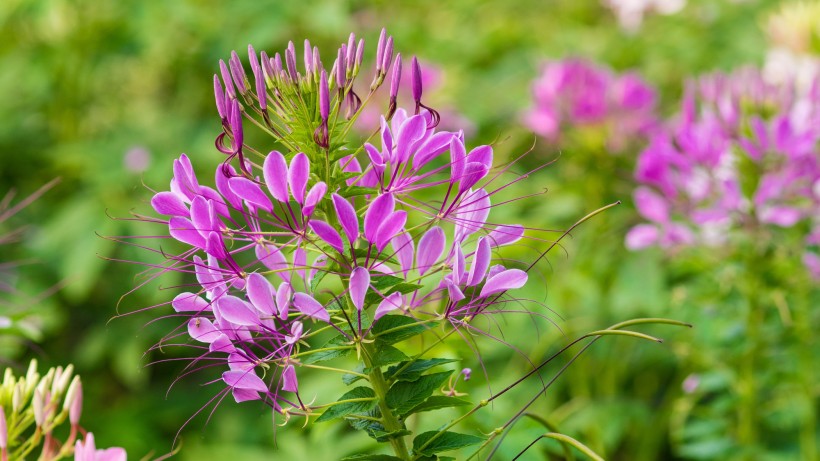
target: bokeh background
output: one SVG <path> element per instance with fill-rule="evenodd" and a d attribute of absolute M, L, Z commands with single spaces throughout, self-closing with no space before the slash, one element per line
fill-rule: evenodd
<path fill-rule="evenodd" d="M 185 364 L 177 362 L 149 363 L 177 357 L 173 350 L 144 352 L 167 332 L 167 325 L 151 323 L 154 313 L 119 315 L 168 301 L 174 294 L 172 277 L 122 296 L 141 282 L 141 266 L 122 261 L 146 261 L 146 253 L 110 237 L 154 234 L 156 229 L 126 217 L 149 210 L 151 191 L 167 188 L 172 160 L 184 151 L 206 172 L 221 159 L 212 142 L 220 129 L 213 102 L 212 77 L 220 60 L 252 43 L 257 50 L 276 51 L 307 38 L 322 49 L 334 49 L 353 30 L 373 45 L 381 27 L 386 27 L 404 56 L 414 55 L 438 70 L 436 87 L 427 90 L 433 106 L 453 112 L 468 128 L 472 145 L 494 142 L 498 158 L 512 158 L 528 151 L 519 172 L 558 160 L 516 187 L 519 195 L 549 190 L 544 196 L 503 208 L 504 218 L 544 228 L 564 229 L 591 210 L 620 199 L 623 204 L 583 225 L 552 254 L 531 289 L 553 312 L 544 311 L 555 323 L 511 319 L 505 329 L 521 355 L 498 343 L 482 351 L 491 387 L 498 388 L 526 370 L 527 358 L 537 362 L 579 335 L 633 317 L 668 317 L 695 324 L 693 330 L 653 327 L 650 332 L 667 339 L 662 346 L 626 338 L 601 340 L 552 387 L 533 410 L 611 460 L 743 459 L 799 460 L 818 444 L 818 384 L 811 371 L 820 363 L 816 340 L 803 340 L 818 330 L 818 287 L 793 253 L 771 253 L 773 271 L 759 288 L 763 304 L 779 299 L 787 306 L 803 305 L 808 315 L 790 323 L 777 314 L 765 315 L 764 336 L 770 339 L 755 372 L 761 389 L 792 383 L 762 403 L 757 416 L 763 429 L 755 447 L 743 446 L 735 434 L 738 372 L 732 357 L 745 352 L 742 290 L 736 289 L 745 269 L 704 251 L 684 258 L 655 249 L 632 253 L 623 246 L 627 230 L 641 221 L 632 202 L 632 171 L 642 146 L 639 142 L 613 157 L 592 133 L 575 134 L 559 144 L 542 139 L 522 124 L 523 113 L 532 106 L 532 84 L 545 61 L 580 56 L 617 71 L 634 70 L 658 90 L 660 115 L 677 112 L 686 79 L 703 73 L 764 65 L 768 49 L 767 18 L 788 2 L 753 0 L 688 0 L 667 14 L 649 11 L 637 22 L 598 0 L 437 1 L 177 1 L 4 0 L 0 5 L 0 193 L 14 190 L 18 201 L 57 177 L 60 183 L 2 225 L 2 232 L 23 228 L 16 243 L 0 247 L 1 261 L 21 261 L 5 274 L 16 290 L 4 295 L 0 313 L 14 319 L 12 326 L 0 326 L 0 366 L 23 370 L 32 357 L 45 366 L 74 363 L 86 386 L 83 426 L 95 433 L 99 446 L 124 446 L 133 459 L 169 453 L 176 436 L 181 449 L 175 460 L 335 459 L 368 446 L 369 440 L 341 424 L 301 428 L 301 420 L 277 428 L 265 407 L 224 401 L 211 416 L 209 408 L 186 423 L 217 391 L 198 378 L 173 383 Z M 544 429 L 524 420 L 506 441 L 498 459 L 509 459 Z M 516 397 L 489 408 L 476 427 L 487 432 L 518 407 Z M 556 446 L 543 442 L 525 459 L 564 459 Z M 489 381 L 478 373 L 470 392 L 476 400 L 487 395 Z M 788 373 L 774 372 L 766 360 L 782 364 Z M 533 382 L 519 394 L 532 395 L 541 384 Z"/>

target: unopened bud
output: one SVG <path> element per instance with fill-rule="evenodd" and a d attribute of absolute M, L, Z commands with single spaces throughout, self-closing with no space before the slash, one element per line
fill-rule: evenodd
<path fill-rule="evenodd" d="M 6 420 L 4 410 L 2 406 L 0 406 L 0 450 L 5 450 L 8 445 L 8 433 Z"/>
<path fill-rule="evenodd" d="M 296 68 L 296 56 L 295 47 L 292 41 L 290 41 L 287 48 L 285 52 L 285 62 L 287 69 L 289 75 L 292 83 L 298 83 L 298 76 Z"/>
<path fill-rule="evenodd" d="M 62 372 L 59 377 L 55 377 L 54 385 L 53 383 L 52 388 L 52 394 L 62 394 L 66 391 L 68 386 L 71 381 L 73 374 L 74 368 L 72 364 L 69 364 Z"/>
<path fill-rule="evenodd" d="M 17 413 L 22 407 L 23 401 L 24 385 L 22 381 L 19 381 L 14 387 L 12 394 L 12 412 Z"/>
<path fill-rule="evenodd" d="M 227 65 L 225 64 L 224 60 L 220 60 L 219 63 L 220 71 L 223 83 L 225 87 L 227 95 L 231 98 L 235 98 L 236 95 L 232 81 L 232 77 Z"/>
<path fill-rule="evenodd" d="M 412 92 L 414 101 L 418 104 L 420 102 L 422 95 L 422 77 L 419 63 L 415 55 L 412 59 L 411 67 L 412 77 Z"/>
<path fill-rule="evenodd" d="M 244 94 L 248 91 L 245 84 L 246 78 L 245 72 L 240 60 L 236 52 L 232 50 L 230 61 L 229 59 L 230 70 L 233 80 L 239 93 Z"/>
<path fill-rule="evenodd" d="M 363 60 L 364 46 L 364 39 L 360 39 L 358 43 L 357 49 L 355 57 L 355 64 L 353 68 L 353 72 L 355 75 L 358 71 Z"/>
<path fill-rule="evenodd" d="M 390 65 L 393 58 L 393 38 L 389 36 L 385 45 L 385 51 L 383 56 L 382 67 L 384 74 L 388 71 Z"/>
<path fill-rule="evenodd" d="M 380 34 L 377 45 L 376 58 L 376 69 L 377 73 L 383 73 L 384 70 L 382 66 L 382 63 L 384 56 L 386 37 L 386 29 L 382 27 Z"/>
<path fill-rule="evenodd" d="M 312 47 L 310 41 L 306 39 L 304 42 L 304 46 L 303 55 L 305 70 L 305 75 L 309 77 L 309 76 L 313 74 L 314 69 L 313 64 L 313 59 Z"/>
<path fill-rule="evenodd" d="M 329 116 L 330 104 L 329 87 L 328 89 L 327 73 L 323 70 L 321 74 L 319 86 L 319 101 L 320 115 L 323 122 L 326 122 Z"/>
<path fill-rule="evenodd" d="M 214 89 L 215 101 L 218 113 L 221 119 L 226 119 L 225 98 L 225 94 L 222 88 L 221 82 L 218 76 L 214 73 Z"/>
<path fill-rule="evenodd" d="M 37 427 L 42 427 L 44 420 L 45 396 L 39 387 L 34 391 L 34 396 L 32 400 L 32 406 L 34 414 L 35 424 L 36 422 Z"/>
<path fill-rule="evenodd" d="M 64 410 L 68 409 L 69 413 L 69 420 L 72 425 L 77 425 L 81 416 L 83 403 L 83 394 L 81 381 L 79 376 L 75 376 L 71 384 L 67 393 L 63 408 Z"/>

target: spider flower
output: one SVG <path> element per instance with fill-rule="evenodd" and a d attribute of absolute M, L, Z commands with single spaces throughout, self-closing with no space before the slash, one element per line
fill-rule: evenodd
<path fill-rule="evenodd" d="M 573 129 L 581 128 L 602 130 L 608 148 L 615 152 L 623 151 L 633 138 L 644 139 L 657 124 L 655 109 L 657 96 L 655 91 L 635 73 L 616 74 L 610 70 L 582 59 L 567 59 L 545 63 L 540 75 L 533 84 L 533 107 L 524 114 L 524 124 L 534 132 L 552 142 L 561 142 L 561 134 Z"/>
<path fill-rule="evenodd" d="M 817 91 L 802 94 L 792 85 L 767 84 L 760 74 L 748 68 L 730 74 L 714 74 L 689 83 L 680 114 L 667 128 L 658 132 L 650 145 L 639 156 L 635 174 L 640 186 L 636 189 L 634 199 L 639 212 L 649 223 L 636 225 L 625 238 L 627 246 L 634 249 L 655 245 L 666 247 L 700 244 L 723 244 L 731 230 L 751 225 L 760 225 L 787 228 L 806 221 L 816 220 L 820 209 L 820 160 L 818 119 L 820 95 Z"/>
<path fill-rule="evenodd" d="M 272 57 L 249 46 L 250 72 L 246 72 L 235 52 L 214 78 L 216 108 L 222 130 L 216 137 L 216 148 L 226 157 L 213 167 L 214 181 L 211 187 L 196 174 L 193 160 L 184 154 L 174 161 L 169 190 L 157 192 L 150 202 L 159 218 L 150 218 L 185 249 L 158 269 L 193 274 L 196 283 L 171 301 L 172 317 L 185 321 L 174 333 L 197 351 L 188 366 L 194 368 L 220 367 L 222 388 L 238 402 L 260 400 L 284 414 L 310 414 L 312 408 L 300 397 L 299 374 L 312 360 L 318 337 L 329 330 L 341 338 L 335 348 L 367 347 L 385 317 L 405 317 L 415 322 L 447 320 L 456 328 L 504 303 L 506 292 L 523 287 L 528 273 L 497 257 L 496 250 L 524 238 L 524 227 L 513 223 L 497 223 L 489 220 L 496 194 L 507 186 L 492 186 L 504 171 L 494 171 L 492 145 L 469 146 L 463 131 L 440 130 L 441 114 L 426 104 L 423 73 L 417 59 L 403 67 L 400 53 L 394 57 L 392 39 L 383 32 L 377 45 L 375 70 L 370 87 L 359 95 L 355 81 L 361 69 L 364 42 L 352 35 L 337 51 L 330 71 L 323 66 L 319 50 L 305 41 L 304 69 L 298 69 L 294 43 Z M 389 80 L 392 102 L 371 130 L 377 138 L 359 145 L 345 138 L 364 110 L 370 95 Z M 258 124 L 275 139 L 277 149 L 264 151 L 246 145 L 245 127 Z M 408 68 L 413 100 L 409 109 L 398 107 L 395 96 L 403 70 Z"/>

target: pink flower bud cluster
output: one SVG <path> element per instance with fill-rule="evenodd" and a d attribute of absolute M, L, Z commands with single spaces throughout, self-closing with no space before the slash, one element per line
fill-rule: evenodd
<path fill-rule="evenodd" d="M 666 128 L 657 132 L 649 147 L 642 152 L 638 160 L 635 176 L 640 185 L 635 192 L 635 203 L 640 213 L 649 223 L 637 225 L 627 234 L 626 243 L 629 248 L 636 249 L 654 245 L 669 247 L 680 245 L 719 244 L 726 242 L 732 229 L 763 225 L 786 228 L 805 222 L 817 229 L 820 209 L 820 86 L 815 85 L 812 91 L 799 93 L 793 86 L 768 84 L 754 70 L 744 69 L 735 73 L 710 75 L 688 84 L 681 111 Z"/>
<path fill-rule="evenodd" d="M 608 149 L 615 152 L 623 151 L 635 138 L 644 139 L 657 125 L 656 104 L 657 96 L 655 90 L 634 73 L 617 74 L 608 69 L 582 59 L 566 59 L 566 60 L 546 62 L 540 75 L 533 84 L 533 107 L 524 114 L 524 124 L 534 132 L 553 142 L 560 142 L 563 134 L 568 130 L 586 127 L 595 127 L 603 130 Z"/>

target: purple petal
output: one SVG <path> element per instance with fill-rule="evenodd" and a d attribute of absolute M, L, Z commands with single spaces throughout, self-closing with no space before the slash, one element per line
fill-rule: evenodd
<path fill-rule="evenodd" d="M 366 143 L 364 146 L 366 152 L 371 162 L 375 166 L 384 166 L 384 160 L 381 154 L 376 147 L 369 143 Z"/>
<path fill-rule="evenodd" d="M 456 136 L 452 136 L 450 145 L 451 161 L 450 167 L 451 169 L 451 182 L 455 182 L 461 179 L 464 172 L 466 152 L 465 146 L 460 138 Z"/>
<path fill-rule="evenodd" d="M 359 224 L 355 209 L 348 200 L 336 194 L 332 194 L 332 200 L 340 223 L 349 241 L 352 243 L 356 241 L 359 235 Z"/>
<path fill-rule="evenodd" d="M 379 196 L 371 203 L 365 215 L 364 222 L 364 231 L 365 237 L 370 243 L 375 242 L 376 235 L 379 228 L 394 211 L 394 199 L 391 193 L 387 193 Z"/>
<path fill-rule="evenodd" d="M 403 299 L 401 293 L 397 292 L 390 295 L 383 300 L 379 305 L 376 310 L 374 314 L 374 321 L 377 320 L 386 314 L 402 307 Z"/>
<path fill-rule="evenodd" d="M 452 259 L 452 281 L 457 285 L 461 285 L 466 274 L 465 267 L 466 267 L 466 263 L 464 255 L 461 249 L 460 245 L 454 245 L 454 256 Z"/>
<path fill-rule="evenodd" d="M 228 180 L 229 187 L 237 196 L 259 208 L 263 209 L 271 213 L 273 212 L 273 205 L 269 197 L 264 193 L 259 185 L 249 179 L 242 177 L 233 177 Z"/>
<path fill-rule="evenodd" d="M 297 203 L 303 206 L 310 170 L 310 163 L 308 157 L 303 153 L 298 153 L 291 161 L 290 168 L 288 172 L 288 179 L 291 192 Z"/>
<path fill-rule="evenodd" d="M 215 176 L 215 181 L 216 187 L 219 192 L 230 204 L 234 209 L 241 210 L 242 208 L 242 200 L 231 189 L 228 181 L 229 177 L 224 174 L 225 172 L 222 167 L 216 169 Z M 227 165 L 228 172 L 231 176 L 230 177 L 237 176 L 233 166 Z"/>
<path fill-rule="evenodd" d="M 416 264 L 421 276 L 430 268 L 437 263 L 444 249 L 446 242 L 445 232 L 440 227 L 436 226 L 428 230 L 421 238 L 418 245 L 418 250 L 416 256 Z"/>
<path fill-rule="evenodd" d="M 228 256 L 227 248 L 225 246 L 220 233 L 216 232 L 210 232 L 206 240 L 206 245 L 205 250 L 208 254 L 213 256 L 219 260 L 225 260 Z"/>
<path fill-rule="evenodd" d="M 639 250 L 651 246 L 659 241 L 660 233 L 658 228 L 652 224 L 639 224 L 632 228 L 627 234 L 625 238 L 625 246 L 631 250 Z"/>
<path fill-rule="evenodd" d="M 330 317 L 324 306 L 323 306 L 311 296 L 305 293 L 295 293 L 293 296 L 293 306 L 303 314 L 312 318 L 323 321 L 330 324 Z"/>
<path fill-rule="evenodd" d="M 232 394 L 235 400 L 235 402 L 240 403 L 248 401 L 260 400 L 261 398 L 258 392 L 246 389 L 234 388 L 232 390 Z"/>
<path fill-rule="evenodd" d="M 298 321 L 294 321 L 291 325 L 291 334 L 286 336 L 286 343 L 290 345 L 294 344 L 300 340 L 303 332 L 303 328 L 304 328 L 302 323 Z"/>
<path fill-rule="evenodd" d="M 289 202 L 288 187 L 288 166 L 284 157 L 279 151 L 271 151 L 264 161 L 263 168 L 263 174 L 265 182 L 272 196 L 277 200 L 284 203 Z"/>
<path fill-rule="evenodd" d="M 489 240 L 487 237 L 480 237 L 477 243 L 470 271 L 467 280 L 467 286 L 474 286 L 479 284 L 484 278 L 489 267 L 491 259 L 491 250 Z"/>
<path fill-rule="evenodd" d="M 191 221 L 185 218 L 177 217 L 172 217 L 169 221 L 169 231 L 171 236 L 175 239 L 179 241 L 204 250 L 206 246 L 206 240 L 195 227 Z"/>
<path fill-rule="evenodd" d="M 329 93 L 328 84 L 327 73 L 323 70 L 320 77 L 319 86 L 319 104 L 320 116 L 322 120 L 327 121 L 329 116 L 330 106 L 330 97 Z"/>
<path fill-rule="evenodd" d="M 325 194 L 327 190 L 327 185 L 323 182 L 318 182 L 311 188 L 307 194 L 304 205 L 302 211 L 303 216 L 310 216 L 313 212 L 316 205 L 321 201 Z"/>
<path fill-rule="evenodd" d="M 460 301 L 465 298 L 465 296 L 459 287 L 451 280 L 446 280 L 445 283 L 448 291 L 448 295 L 451 302 L 456 302 Z"/>
<path fill-rule="evenodd" d="M 258 259 L 263 265 L 272 271 L 275 271 L 284 281 L 289 282 L 290 278 L 289 271 L 285 270 L 288 266 L 287 260 L 278 247 L 261 242 L 256 245 L 255 252 Z"/>
<path fill-rule="evenodd" d="M 509 269 L 495 275 L 488 279 L 484 286 L 483 286 L 479 296 L 481 298 L 494 294 L 512 289 L 516 289 L 521 287 L 526 283 L 528 276 L 526 272 L 518 269 Z"/>
<path fill-rule="evenodd" d="M 225 119 L 226 110 L 225 97 L 225 92 L 223 91 L 221 83 L 219 78 L 215 73 L 214 76 L 213 81 L 214 85 L 214 89 L 215 101 L 218 113 L 221 119 Z"/>
<path fill-rule="evenodd" d="M 414 115 L 406 120 L 401 126 L 396 139 L 396 156 L 395 161 L 398 163 L 405 163 L 409 158 L 413 148 L 417 141 L 423 137 L 426 131 L 427 123 L 422 115 Z"/>
<path fill-rule="evenodd" d="M 407 212 L 402 209 L 391 214 L 379 228 L 376 233 L 374 243 L 380 253 L 389 242 L 397 233 L 401 231 L 405 224 L 407 219 Z"/>
<path fill-rule="evenodd" d="M 486 176 L 489 170 L 485 165 L 477 162 L 468 162 L 462 172 L 463 175 L 460 179 L 458 191 L 461 192 L 468 190 L 480 180 Z"/>
<path fill-rule="evenodd" d="M 179 192 L 190 200 L 197 194 L 199 187 L 193 168 L 187 155 L 182 154 L 179 159 L 174 160 L 173 170 L 174 172 L 174 180 L 179 188 Z"/>
<path fill-rule="evenodd" d="M 298 392 L 298 383 L 295 371 L 295 367 L 291 364 L 291 365 L 286 366 L 282 374 L 282 390 L 295 393 Z"/>
<path fill-rule="evenodd" d="M 330 225 L 324 221 L 311 219 L 308 224 L 311 230 L 323 240 L 340 253 L 343 253 L 344 247 L 342 239 L 338 232 Z"/>
<path fill-rule="evenodd" d="M 286 282 L 280 285 L 276 293 L 276 305 L 278 309 L 279 313 L 280 319 L 285 320 L 287 319 L 289 311 L 289 307 L 291 303 L 293 292 L 291 285 Z"/>
<path fill-rule="evenodd" d="M 489 196 L 483 188 L 476 191 L 465 195 L 461 202 L 461 208 L 456 214 L 455 241 L 460 242 L 483 227 L 490 212 L 491 204 Z"/>
<path fill-rule="evenodd" d="M 491 245 L 497 247 L 507 245 L 515 242 L 522 238 L 524 231 L 524 227 L 516 224 L 517 225 L 498 225 L 488 236 Z"/>
<path fill-rule="evenodd" d="M 194 317 L 189 320 L 188 325 L 188 333 L 191 338 L 200 342 L 211 344 L 222 334 L 213 324 L 208 318 L 202 317 Z"/>
<path fill-rule="evenodd" d="M 491 146 L 487 145 L 482 145 L 476 147 L 469 152 L 466 159 L 470 162 L 477 162 L 482 164 L 488 169 L 492 168 L 493 158 L 493 150 Z"/>
<path fill-rule="evenodd" d="M 358 311 L 362 311 L 364 304 L 365 296 L 369 288 L 370 280 L 370 273 L 366 268 L 359 266 L 352 270 L 349 285 L 349 291 L 352 302 Z"/>
<path fill-rule="evenodd" d="M 407 232 L 396 235 L 392 240 L 391 243 L 404 276 L 407 277 L 409 271 L 412 267 L 414 255 L 414 242 L 411 236 Z"/>
<path fill-rule="evenodd" d="M 413 162 L 413 166 L 414 170 L 418 170 L 430 161 L 445 151 L 450 147 L 453 134 L 449 132 L 438 132 L 430 137 L 419 147 L 414 155 Z"/>
<path fill-rule="evenodd" d="M 173 309 L 177 312 L 202 312 L 211 310 L 211 304 L 207 300 L 202 298 L 198 295 L 190 292 L 186 292 L 178 295 L 173 299 L 172 304 Z"/>
<path fill-rule="evenodd" d="M 235 371 L 227 371 L 223 373 L 222 378 L 227 385 L 233 388 L 248 390 L 265 393 L 268 389 L 264 381 L 260 378 L 252 371 L 243 371 L 237 370 Z"/>
<path fill-rule="evenodd" d="M 216 305 L 220 315 L 226 320 L 234 324 L 244 326 L 255 326 L 259 324 L 260 320 L 258 314 L 251 309 L 246 302 L 234 296 L 226 295 L 217 300 Z"/>
<path fill-rule="evenodd" d="M 264 316 L 275 316 L 278 312 L 274 303 L 274 298 L 273 287 L 265 277 L 257 273 L 253 273 L 248 276 L 246 288 L 248 297 L 253 306 Z"/>
<path fill-rule="evenodd" d="M 645 187 L 639 187 L 634 193 L 635 204 L 640 214 L 649 220 L 659 223 L 665 223 L 669 221 L 669 210 L 667 202 L 664 198 Z"/>
<path fill-rule="evenodd" d="M 206 200 L 201 196 L 195 196 L 191 204 L 191 211 L 190 209 L 191 220 L 196 228 L 203 236 L 207 236 L 210 232 L 216 229 L 211 218 L 211 208 Z"/>
<path fill-rule="evenodd" d="M 174 192 L 160 192 L 154 195 L 151 200 L 151 205 L 156 212 L 163 215 L 172 216 L 188 217 L 189 213 L 188 209 L 180 198 Z"/>
<path fill-rule="evenodd" d="M 773 207 L 764 207 L 760 212 L 760 218 L 761 222 L 772 224 L 782 227 L 790 227 L 795 225 L 802 217 L 801 211 L 797 208 L 784 206 L 775 206 Z"/>

